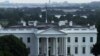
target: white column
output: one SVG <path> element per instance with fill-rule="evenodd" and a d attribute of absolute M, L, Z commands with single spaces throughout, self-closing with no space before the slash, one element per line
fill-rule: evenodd
<path fill-rule="evenodd" d="M 61 46 L 62 50 L 62 55 L 64 55 L 64 44 L 63 46 L 64 42 L 63 37 L 61 38 L 61 42 L 62 48 Z"/>
<path fill-rule="evenodd" d="M 51 55 L 53 55 L 53 45 L 54 47 L 53 42 L 53 37 L 51 40 L 52 44 L 51 51 Z"/>
<path fill-rule="evenodd" d="M 67 38 L 64 37 L 64 56 L 67 56 L 67 40 L 66 42 Z"/>
<path fill-rule="evenodd" d="M 62 50 L 62 47 L 61 38 L 59 38 L 59 53 L 61 56 L 62 52 L 61 54 Z"/>
<path fill-rule="evenodd" d="M 38 56 L 39 54 L 39 38 L 37 38 L 37 43 L 38 41 L 37 45 L 38 51 Z"/>
<path fill-rule="evenodd" d="M 45 51 L 45 45 L 46 41 L 45 43 L 45 38 L 42 38 L 41 41 L 41 54 L 44 55 Z"/>
<path fill-rule="evenodd" d="M 55 38 L 53 38 L 53 55 L 55 55 L 55 48 L 56 50 L 55 45 L 56 45 L 55 42 Z"/>
<path fill-rule="evenodd" d="M 60 38 L 61 42 L 61 54 L 59 55 L 62 55 L 63 54 L 62 49 L 62 38 Z"/>
<path fill-rule="evenodd" d="M 62 55 L 64 55 L 64 40 L 62 36 Z"/>
<path fill-rule="evenodd" d="M 56 56 L 58 56 L 58 38 L 55 39 L 56 43 L 56 47 L 55 52 L 56 50 Z"/>
<path fill-rule="evenodd" d="M 49 56 L 48 52 L 49 48 L 48 50 L 49 42 L 48 44 L 48 39 L 47 37 L 46 43 L 47 47 L 46 45 L 46 56 Z"/>
<path fill-rule="evenodd" d="M 60 55 L 63 55 L 63 40 L 61 36 L 60 41 Z"/>

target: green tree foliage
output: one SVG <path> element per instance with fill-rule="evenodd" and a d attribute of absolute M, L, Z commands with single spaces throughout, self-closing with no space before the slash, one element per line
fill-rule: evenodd
<path fill-rule="evenodd" d="M 96 43 L 93 47 L 91 51 L 92 51 L 92 53 L 96 56 L 100 55 L 100 43 Z"/>
<path fill-rule="evenodd" d="M 9 8 L 3 9 L 5 8 L 0 8 L 0 20 L 4 19 L 2 20 L 6 19 L 9 23 L 8 26 L 11 25 L 16 25 L 18 22 L 19 21 L 22 19 L 26 21 L 32 20 L 39 19 L 39 15 L 41 12 L 40 8 Z"/>
<path fill-rule="evenodd" d="M 0 36 L 0 56 L 28 56 L 28 51 L 25 44 L 15 36 L 13 35 L 7 35 L 3 36 Z"/>
<path fill-rule="evenodd" d="M 87 25 L 88 23 L 86 18 L 80 17 L 79 15 L 75 15 L 77 16 L 74 16 L 72 20 L 74 20 L 72 21 L 79 25 Z"/>
<path fill-rule="evenodd" d="M 99 21 L 96 23 L 97 33 L 98 31 L 97 36 L 97 43 L 100 43 L 100 22 Z"/>
<path fill-rule="evenodd" d="M 86 25 L 88 23 L 92 25 L 96 23 L 96 22 L 100 20 L 100 16 L 98 15 L 100 15 L 100 11 L 99 10 L 95 11 L 91 11 L 90 9 L 79 9 L 81 10 L 74 12 L 76 13 L 66 13 L 66 16 L 65 13 L 63 11 L 59 11 L 58 9 L 58 11 L 51 9 L 53 10 L 49 10 L 48 8 L 47 13 L 47 19 L 49 23 L 53 20 L 55 23 L 60 22 L 58 21 L 65 20 L 72 21 L 77 24 L 82 25 Z M 0 20 L 3 20 L 1 19 L 8 21 L 8 23 L 9 21 L 8 26 L 19 24 L 17 23 L 22 19 L 26 21 L 27 22 L 31 20 L 37 20 L 39 22 L 45 23 L 46 19 L 46 12 L 45 11 L 41 11 L 41 8 L 9 8 L 3 9 L 5 8 L 0 8 Z M 55 17 L 55 15 L 63 15 L 59 18 Z M 87 17 L 88 18 L 81 17 L 83 14 L 83 16 L 86 15 Z M 40 19 L 40 15 L 41 13 L 42 17 Z M 76 16 L 73 16 L 74 15 Z"/>
<path fill-rule="evenodd" d="M 96 24 L 97 32 L 98 32 L 97 35 L 97 43 L 93 46 L 92 51 L 92 52 L 95 56 L 100 55 L 100 20 L 98 20 Z"/>
<path fill-rule="evenodd" d="M 72 21 L 73 17 L 73 14 L 68 13 L 65 17 L 65 19 L 69 20 L 67 21 Z"/>

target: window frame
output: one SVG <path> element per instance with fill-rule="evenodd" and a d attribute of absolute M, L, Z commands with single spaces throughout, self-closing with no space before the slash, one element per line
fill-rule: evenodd
<path fill-rule="evenodd" d="M 77 44 L 78 40 L 78 37 L 75 37 L 75 41 Z"/>
<path fill-rule="evenodd" d="M 82 40 L 82 42 L 86 42 L 86 37 L 83 37 Z"/>
<path fill-rule="evenodd" d="M 78 54 L 78 47 L 75 47 L 75 54 Z"/>
<path fill-rule="evenodd" d="M 67 54 L 70 55 L 71 53 L 71 47 L 67 47 Z"/>
<path fill-rule="evenodd" d="M 70 43 L 71 42 L 71 38 L 69 37 L 67 37 L 67 42 Z"/>
<path fill-rule="evenodd" d="M 27 37 L 27 42 L 30 43 L 31 42 L 31 38 L 29 37 Z"/>
<path fill-rule="evenodd" d="M 86 52 L 86 47 L 82 47 L 82 53 L 85 54 Z"/>
<path fill-rule="evenodd" d="M 90 37 L 90 42 L 93 42 L 93 37 Z"/>

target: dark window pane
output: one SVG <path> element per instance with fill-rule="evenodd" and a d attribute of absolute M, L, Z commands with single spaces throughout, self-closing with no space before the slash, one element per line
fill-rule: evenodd
<path fill-rule="evenodd" d="M 93 37 L 90 37 L 90 42 L 93 42 Z"/>
<path fill-rule="evenodd" d="M 28 43 L 30 43 L 30 37 L 28 37 L 27 40 Z"/>
<path fill-rule="evenodd" d="M 67 47 L 67 54 L 70 54 L 70 47 Z"/>
<path fill-rule="evenodd" d="M 30 48 L 26 48 L 28 49 L 28 53 L 30 53 Z"/>
<path fill-rule="evenodd" d="M 86 52 L 85 47 L 82 48 L 83 54 L 85 54 L 85 50 Z"/>
<path fill-rule="evenodd" d="M 75 37 L 75 42 L 78 42 L 78 37 Z"/>
<path fill-rule="evenodd" d="M 70 37 L 69 38 L 68 36 L 67 41 L 70 42 Z"/>
<path fill-rule="evenodd" d="M 78 47 L 75 47 L 75 54 L 78 54 Z"/>
<path fill-rule="evenodd" d="M 83 40 L 84 43 L 85 41 L 85 37 L 84 36 L 82 40 Z"/>
<path fill-rule="evenodd" d="M 24 38 L 20 37 L 20 40 L 23 41 L 23 39 Z"/>

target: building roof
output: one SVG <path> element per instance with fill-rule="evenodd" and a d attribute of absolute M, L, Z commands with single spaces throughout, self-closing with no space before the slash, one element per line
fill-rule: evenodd
<path fill-rule="evenodd" d="M 65 35 L 67 34 L 63 32 L 54 28 L 49 28 L 45 30 L 37 30 L 39 31 L 36 33 L 40 34 L 44 34 L 42 35 L 47 34 L 45 35 L 50 34 L 65 34 Z"/>

